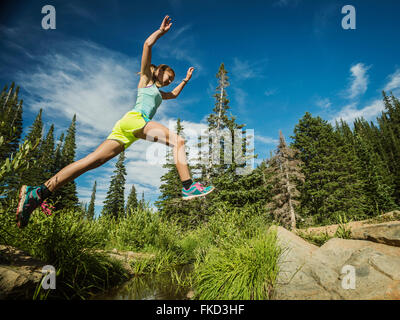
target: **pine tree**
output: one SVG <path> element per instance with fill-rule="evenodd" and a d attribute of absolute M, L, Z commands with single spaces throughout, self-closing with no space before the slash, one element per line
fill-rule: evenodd
<path fill-rule="evenodd" d="M 61 134 L 58 140 L 57 146 L 54 152 L 54 161 L 52 161 L 52 165 L 50 177 L 55 175 L 62 169 L 61 158 L 62 157 L 61 152 L 63 147 L 64 137 L 64 133 L 61 133 Z M 61 189 L 56 190 L 51 194 L 49 198 L 49 202 L 53 203 L 56 209 L 58 208 L 62 208 L 62 196 Z"/>
<path fill-rule="evenodd" d="M 244 130 L 245 124 L 236 124 L 236 117 L 231 114 L 227 114 L 230 108 L 228 96 L 226 88 L 229 86 L 229 81 L 228 73 L 222 62 L 216 76 L 218 80 L 218 85 L 214 94 L 215 104 L 213 111 L 208 117 L 208 136 L 202 138 L 203 141 L 198 145 L 201 151 L 200 156 L 200 165 L 196 167 L 202 174 L 202 180 L 207 184 L 211 183 L 216 187 L 215 191 L 203 200 L 204 215 L 218 208 L 221 202 L 233 206 L 237 204 L 243 204 L 248 190 L 242 190 L 240 182 L 245 182 L 244 176 L 250 173 L 253 169 L 248 164 L 248 160 L 258 156 L 251 154 L 255 151 L 247 146 L 251 143 L 247 140 L 252 137 Z"/>
<path fill-rule="evenodd" d="M 2 140 L 0 144 L 0 163 L 13 156 L 14 157 L 18 149 L 23 129 L 22 124 L 22 100 L 18 102 L 19 86 L 14 90 L 15 85 L 13 81 L 8 91 L 6 85 L 0 95 L 0 119 L 1 123 L 0 128 L 0 136 Z M 11 197 L 18 192 L 19 187 L 21 183 L 20 180 L 20 173 L 7 176 L 0 183 L 0 188 L 5 191 L 4 195 Z"/>
<path fill-rule="evenodd" d="M 394 191 L 391 184 L 390 174 L 379 155 L 373 149 L 370 143 L 358 134 L 355 134 L 355 145 L 358 157 L 360 160 L 360 170 L 359 174 L 364 182 L 364 190 L 368 203 L 368 215 L 377 215 L 394 210 L 399 209 L 394 200 Z"/>
<path fill-rule="evenodd" d="M 40 152 L 39 151 L 40 157 L 38 162 L 41 169 L 41 176 L 40 180 L 42 183 L 50 179 L 53 175 L 53 171 L 55 158 L 54 153 L 54 125 L 52 124 L 44 140 L 41 145 Z"/>
<path fill-rule="evenodd" d="M 301 193 L 300 200 L 301 216 L 313 218 L 313 223 L 325 224 L 338 222 L 338 215 L 352 218 L 364 216 L 367 209 L 366 198 L 362 191 L 362 182 L 357 175 L 357 158 L 354 151 L 354 147 L 340 134 L 340 130 L 334 131 L 331 125 L 319 117 L 313 118 L 308 111 L 295 127 L 292 147 L 299 150 L 298 159 L 303 162 L 302 171 L 305 178 L 304 183 L 298 186 Z"/>
<path fill-rule="evenodd" d="M 327 181 L 326 188 L 329 194 L 324 204 L 326 208 L 326 213 L 335 216 L 336 222 L 339 222 L 339 216 L 344 216 L 356 220 L 361 220 L 367 218 L 370 211 L 367 198 L 365 193 L 364 182 L 360 175 L 360 162 L 355 149 L 355 141 L 354 136 L 349 127 L 341 118 L 339 124 L 336 120 L 334 135 L 334 141 L 336 141 L 331 157 L 328 157 L 331 170 L 336 173 L 335 178 Z"/>
<path fill-rule="evenodd" d="M 273 199 L 267 205 L 267 209 L 273 213 L 275 220 L 288 229 L 296 229 L 296 219 L 300 217 L 296 213 L 296 209 L 300 202 L 296 199 L 300 197 L 300 193 L 297 189 L 298 182 L 304 182 L 304 176 L 301 171 L 301 161 L 296 159 L 296 155 L 300 151 L 288 147 L 281 131 L 280 132 L 280 142 L 277 148 L 276 155 L 268 161 L 269 167 L 265 169 L 265 171 L 274 173 L 269 180 L 269 181 L 273 187 Z"/>
<path fill-rule="evenodd" d="M 162 167 L 168 170 L 161 178 L 162 183 L 160 187 L 161 196 L 159 196 L 159 200 L 154 203 L 160 211 L 163 216 L 169 219 L 181 216 L 183 211 L 184 211 L 185 203 L 177 203 L 177 199 L 180 199 L 182 195 L 182 184 L 174 161 L 172 152 L 171 147 L 167 152 L 166 158 L 166 162 Z M 184 137 L 183 127 L 180 119 L 178 117 L 176 127 L 176 133 L 181 136 Z"/>
<path fill-rule="evenodd" d="M 144 196 L 144 192 L 143 190 L 141 199 L 138 203 L 138 209 L 140 210 L 144 210 L 146 208 L 146 204 Z"/>
<path fill-rule="evenodd" d="M 67 134 L 65 138 L 64 144 L 61 150 L 61 156 L 59 160 L 60 161 L 61 169 L 74 162 L 75 155 L 76 149 L 75 137 L 76 129 L 76 115 L 74 115 L 70 126 L 67 131 Z M 55 191 L 55 197 L 60 197 L 62 200 L 55 205 L 56 209 L 58 210 L 62 208 L 79 208 L 79 200 L 77 194 L 75 181 L 70 181 L 61 188 Z M 56 155 L 55 161 L 57 161 L 57 153 Z"/>
<path fill-rule="evenodd" d="M 208 123 L 208 129 L 206 137 L 201 137 L 203 141 L 199 145 L 200 151 L 201 149 L 198 169 L 203 173 L 202 180 L 206 185 L 212 182 L 212 178 L 221 173 L 223 169 L 223 164 L 221 165 L 221 159 L 223 159 L 223 142 L 221 134 L 226 127 L 229 120 L 228 118 L 227 111 L 229 108 L 229 102 L 225 88 L 229 87 L 229 78 L 225 69 L 224 63 L 221 63 L 217 74 L 218 84 L 216 92 L 213 96 L 216 101 L 213 109 L 213 113 L 210 114 L 207 119 Z"/>
<path fill-rule="evenodd" d="M 205 216 L 210 213 L 205 204 L 206 203 L 204 198 L 196 199 L 189 201 L 182 200 L 182 183 L 178 174 L 171 150 L 167 151 L 166 163 L 163 167 L 169 170 L 161 178 L 162 184 L 160 187 L 161 194 L 158 201 L 154 204 L 158 207 L 161 217 L 172 220 L 177 223 L 183 228 L 195 228 L 200 222 L 204 220 Z M 176 126 L 176 132 L 185 139 L 184 127 L 183 127 L 180 119 L 178 118 Z M 188 162 L 189 173 L 194 169 Z M 192 180 L 196 180 L 192 174 Z M 188 152 L 185 153 L 188 159 Z"/>
<path fill-rule="evenodd" d="M 18 150 L 19 145 L 23 129 L 22 122 L 22 100 L 18 102 L 19 86 L 14 90 L 15 85 L 13 81 L 8 91 L 6 85 L 0 95 L 0 121 L 4 121 L 6 125 L 1 126 L 0 136 L 3 136 L 3 143 L 0 147 L 0 162 L 8 158 Z"/>
<path fill-rule="evenodd" d="M 381 117 L 377 119 L 380 127 L 380 138 L 382 142 L 383 156 L 393 177 L 394 187 L 394 195 L 396 203 L 400 205 L 400 160 L 399 162 L 400 154 L 400 102 L 394 96 L 388 97 L 384 91 L 383 96 L 385 109 L 382 113 Z"/>
<path fill-rule="evenodd" d="M 126 206 L 125 211 L 126 216 L 129 216 L 127 215 L 132 214 L 133 211 L 137 209 L 138 205 L 136 190 L 134 186 L 135 185 L 132 185 L 130 193 L 128 197 Z"/>
<path fill-rule="evenodd" d="M 95 181 L 93 186 L 91 198 L 89 206 L 87 210 L 87 217 L 89 220 L 93 220 L 95 215 L 95 196 L 96 192 L 97 182 Z"/>
<path fill-rule="evenodd" d="M 32 157 L 30 161 L 30 170 L 24 173 L 22 179 L 22 183 L 28 185 L 34 186 L 39 185 L 43 182 L 42 179 L 42 172 L 40 160 L 41 156 L 42 144 L 42 133 L 43 129 L 42 114 L 42 109 L 40 109 L 38 114 L 35 119 L 25 139 L 25 140 L 30 141 L 33 145 L 38 139 L 40 142 L 38 148 L 32 153 Z"/>
<path fill-rule="evenodd" d="M 107 193 L 106 199 L 103 206 L 102 215 L 108 215 L 117 218 L 124 217 L 124 206 L 125 202 L 124 199 L 125 181 L 126 171 L 124 163 L 125 159 L 125 153 L 126 152 L 122 151 L 116 164 L 116 168 L 112 177 L 109 189 Z"/>

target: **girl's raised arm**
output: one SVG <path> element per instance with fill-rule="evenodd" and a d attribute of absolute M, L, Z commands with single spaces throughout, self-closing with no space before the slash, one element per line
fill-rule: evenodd
<path fill-rule="evenodd" d="M 172 25 L 171 20 L 171 19 L 167 14 L 163 20 L 159 29 L 149 36 L 146 40 L 144 44 L 143 49 L 141 65 L 141 76 L 146 76 L 149 80 L 151 77 L 151 73 L 150 69 L 151 61 L 151 48 L 160 37 L 165 34 L 169 30 Z"/>

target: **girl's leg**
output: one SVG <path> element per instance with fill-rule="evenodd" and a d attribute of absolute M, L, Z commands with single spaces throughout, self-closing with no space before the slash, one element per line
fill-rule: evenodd
<path fill-rule="evenodd" d="M 157 122 L 153 121 L 149 121 L 146 126 L 134 132 L 134 135 L 139 138 L 152 141 L 157 141 L 173 147 L 173 155 L 177 170 L 181 181 L 186 181 L 191 179 L 188 167 L 185 150 L 185 141 L 182 137 L 171 131 L 163 125 Z"/>
<path fill-rule="evenodd" d="M 89 170 L 96 168 L 100 166 L 117 155 L 124 150 L 124 146 L 119 142 L 115 140 L 105 140 L 95 151 L 83 158 L 75 162 L 68 165 L 61 170 L 55 175 L 47 181 L 45 182 L 45 186 L 52 192 L 58 189 L 67 183 L 73 180 Z"/>

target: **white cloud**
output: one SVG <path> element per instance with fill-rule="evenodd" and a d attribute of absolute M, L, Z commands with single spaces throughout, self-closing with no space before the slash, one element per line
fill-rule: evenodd
<path fill-rule="evenodd" d="M 174 31 L 172 32 L 169 40 L 172 41 L 176 39 L 183 33 L 187 30 L 191 28 L 191 25 L 186 25 L 176 30 L 172 30 Z"/>
<path fill-rule="evenodd" d="M 390 80 L 386 85 L 384 89 L 384 91 L 389 92 L 400 88 L 400 69 L 397 69 L 394 73 L 389 76 Z"/>
<path fill-rule="evenodd" d="M 352 103 L 346 106 L 335 115 L 329 122 L 333 125 L 335 124 L 335 120 L 339 121 L 341 117 L 345 121 L 349 123 L 353 123 L 353 121 L 357 118 L 365 117 L 363 118 L 368 121 L 370 120 L 374 120 L 375 117 L 379 116 L 380 112 L 384 110 L 384 105 L 382 100 L 376 99 L 369 104 L 365 107 L 361 109 L 357 109 L 357 103 Z"/>
<path fill-rule="evenodd" d="M 17 80 L 25 90 L 31 94 L 25 102 L 33 112 L 37 112 L 40 108 L 44 109 L 46 115 L 56 119 L 72 119 L 73 115 L 77 114 L 77 123 L 78 153 L 81 151 L 86 152 L 98 142 L 105 139 L 114 124 L 123 114 L 131 109 L 136 92 L 136 79 L 133 71 L 138 69 L 138 63 L 125 56 L 85 41 L 74 41 L 61 46 L 59 52 L 65 52 L 64 54 L 52 52 L 42 58 L 39 64 L 32 70 L 26 70 L 17 74 Z"/>
<path fill-rule="evenodd" d="M 368 85 L 368 77 L 367 72 L 370 67 L 371 66 L 366 66 L 361 63 L 359 63 L 351 67 L 350 72 L 351 70 L 351 84 L 347 91 L 349 99 L 353 99 L 363 94 L 367 91 Z"/>
<path fill-rule="evenodd" d="M 322 108 L 323 109 L 329 109 L 331 107 L 332 103 L 331 103 L 329 98 L 319 98 L 316 103 L 318 107 Z"/>
<path fill-rule="evenodd" d="M 279 140 L 270 137 L 266 137 L 259 135 L 255 135 L 254 139 L 256 140 L 254 141 L 258 141 L 265 144 L 269 144 L 277 145 L 279 142 Z"/>
<path fill-rule="evenodd" d="M 246 105 L 246 99 L 248 95 L 247 92 L 239 87 L 236 87 L 232 89 L 234 89 L 234 93 L 235 101 L 239 107 L 239 109 L 241 109 L 245 107 Z M 243 112 L 246 110 L 241 110 Z"/>
<path fill-rule="evenodd" d="M 264 77 L 264 71 L 265 65 L 268 61 L 268 59 L 267 58 L 256 61 L 250 62 L 246 60 L 240 60 L 239 58 L 235 57 L 233 63 L 232 70 L 232 74 L 235 78 L 243 80 L 249 79 L 256 78 Z"/>
<path fill-rule="evenodd" d="M 269 89 L 267 90 L 263 93 L 267 96 L 271 96 L 276 94 L 278 90 L 276 89 Z"/>
<path fill-rule="evenodd" d="M 300 2 L 300 0 L 278 0 L 273 3 L 273 6 L 278 7 L 296 7 Z"/>

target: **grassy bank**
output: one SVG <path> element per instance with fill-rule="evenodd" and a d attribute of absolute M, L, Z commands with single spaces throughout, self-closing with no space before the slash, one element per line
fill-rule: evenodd
<path fill-rule="evenodd" d="M 83 218 L 80 211 L 66 210 L 60 211 L 47 218 L 37 209 L 32 216 L 30 224 L 23 230 L 18 229 L 15 224 L 13 210 L 0 215 L 1 243 L 14 246 L 55 267 L 57 271 L 57 289 L 46 298 L 86 299 L 94 293 L 106 290 L 126 280 L 128 276 L 121 263 L 98 251 L 114 249 L 155 254 L 155 258 L 142 259 L 132 262 L 132 268 L 137 275 L 169 271 L 179 279 L 173 271 L 176 266 L 190 263 L 194 265 L 193 272 L 188 281 L 195 292 L 195 299 L 269 299 L 278 273 L 278 261 L 281 253 L 276 244 L 276 235 L 267 231 L 270 222 L 261 211 L 238 209 L 231 210 L 225 207 L 220 207 L 207 222 L 189 231 L 184 230 L 172 221 L 165 221 L 159 215 L 148 208 L 134 211 L 132 215 L 119 220 L 103 217 L 93 221 Z M 39 293 L 37 298 L 44 297 L 44 293 Z"/>

